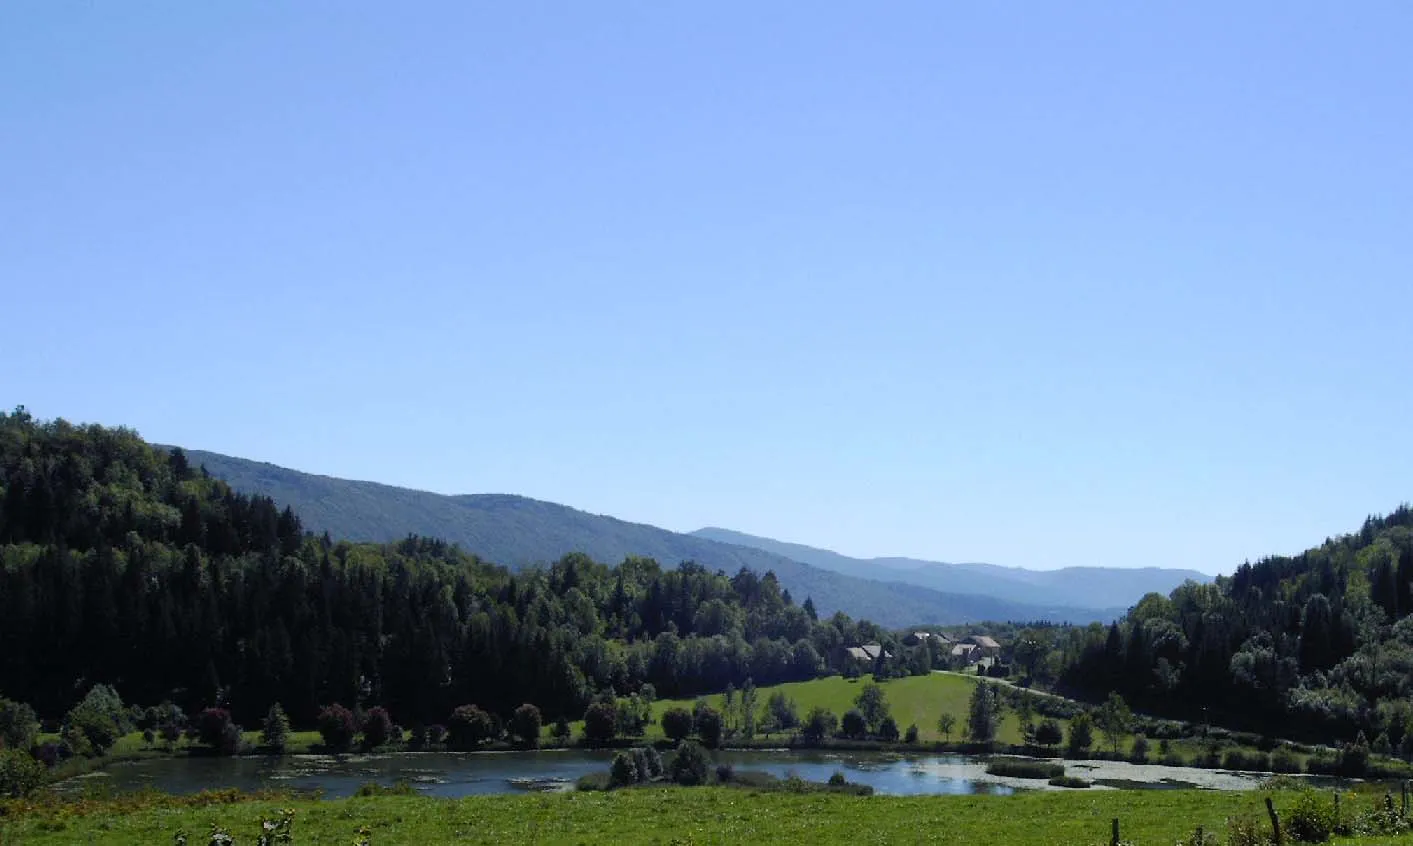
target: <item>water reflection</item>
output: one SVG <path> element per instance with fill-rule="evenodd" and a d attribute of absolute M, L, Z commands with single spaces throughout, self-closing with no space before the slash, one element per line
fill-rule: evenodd
<path fill-rule="evenodd" d="M 372 755 L 154 759 L 111 766 L 107 771 L 65 783 L 70 790 L 95 782 L 118 792 L 149 788 L 176 794 L 223 788 L 317 790 L 330 797 L 349 796 L 369 781 L 388 786 L 403 780 L 428 796 L 455 797 L 567 786 L 585 774 L 607 771 L 613 752 L 573 750 L 565 751 L 485 753 L 405 753 Z M 797 776 L 809 781 L 826 782 L 833 773 L 841 770 L 849 781 L 872 786 L 881 795 L 1010 794 L 1019 789 L 1045 788 L 1046 783 L 987 776 L 983 759 L 964 756 L 905 756 L 892 754 L 817 751 L 761 750 L 719 752 L 715 761 L 742 771 L 763 771 L 782 778 Z M 1104 787 L 1153 788 L 1194 786 L 1246 790 L 1260 782 L 1260 775 L 1099 762 L 1067 762 L 1067 771 Z"/>

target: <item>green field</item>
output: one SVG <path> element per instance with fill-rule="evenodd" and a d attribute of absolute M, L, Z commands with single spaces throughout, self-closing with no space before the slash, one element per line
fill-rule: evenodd
<path fill-rule="evenodd" d="M 950 739 L 955 743 L 963 740 L 970 696 L 978 680 L 974 677 L 948 673 L 933 673 L 926 676 L 913 676 L 888 680 L 881 683 L 892 714 L 902 733 L 910 726 L 916 724 L 921 742 L 941 741 L 945 739 L 937 730 L 938 719 L 944 711 L 954 715 L 957 722 Z M 853 706 L 855 698 L 872 677 L 867 675 L 855 680 L 834 676 L 803 682 L 758 688 L 756 711 L 761 712 L 772 692 L 781 691 L 796 702 L 801 720 L 814 706 L 825 707 L 840 717 Z M 692 708 L 695 698 L 675 700 L 660 700 L 652 704 L 652 721 L 644 736 L 650 740 L 664 737 L 658 721 L 665 710 L 674 707 Z M 1000 743 L 1017 744 L 1022 742 L 1019 720 L 1012 711 L 1007 711 L 997 738 Z M 711 706 L 721 709 L 725 695 L 715 694 L 703 697 Z M 582 721 L 570 724 L 576 738 L 582 734 Z M 551 726 L 546 726 L 544 736 L 548 739 Z"/>
<path fill-rule="evenodd" d="M 193 843 L 205 843 L 213 822 L 229 829 L 239 843 L 253 843 L 260 819 L 282 807 L 294 808 L 293 843 L 350 845 L 365 826 L 372 846 L 451 843 L 586 844 L 734 844 L 743 843 L 860 844 L 887 843 L 1075 845 L 1108 843 L 1112 818 L 1120 818 L 1122 839 L 1137 846 L 1168 846 L 1185 840 L 1200 825 L 1227 843 L 1226 819 L 1245 814 L 1264 822 L 1263 792 L 1159 791 L 1058 793 L 1023 793 L 1012 796 L 872 797 L 763 793 L 731 788 L 645 788 L 607 793 L 475 797 L 453 800 L 398 796 L 327 801 L 266 799 L 212 805 L 155 796 L 81 804 L 73 808 L 39 807 L 0 816 L 0 844 L 49 844 L 96 843 L 130 846 L 173 843 L 173 833 L 184 828 Z M 1365 846 L 1408 841 L 1384 837 L 1335 841 Z M 1292 794 L 1274 794 L 1283 813 L 1294 802 Z M 1346 808 L 1362 807 L 1369 799 L 1347 800 Z"/>

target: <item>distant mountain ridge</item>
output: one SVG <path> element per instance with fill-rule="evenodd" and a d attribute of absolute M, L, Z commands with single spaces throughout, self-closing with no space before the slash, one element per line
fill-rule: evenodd
<path fill-rule="evenodd" d="M 760 573 L 772 570 L 799 603 L 810 596 L 822 615 L 838 610 L 891 627 L 1001 620 L 1040 620 L 1082 623 L 1113 620 L 1127 610 L 1128 602 L 1100 608 L 1085 603 L 1073 607 L 1047 600 L 1036 603 L 925 588 L 895 580 L 856 577 L 749 546 L 736 545 L 588 513 L 557 504 L 502 493 L 449 496 L 368 482 L 315 475 L 273 465 L 199 450 L 186 450 L 189 459 L 241 492 L 264 494 L 296 511 L 307 528 L 350 540 L 390 541 L 414 534 L 448 540 L 487 560 L 516 568 L 551 562 L 571 552 L 583 552 L 596 560 L 615 563 L 629 556 L 651 557 L 668 567 L 692 560 L 710 569 L 734 573 L 743 566 Z"/>
<path fill-rule="evenodd" d="M 1131 606 L 1150 591 L 1166 595 L 1186 581 L 1211 582 L 1211 577 L 1197 571 L 1184 569 L 1071 567 L 1047 571 L 1031 570 L 980 563 L 948 563 L 896 557 L 864 559 L 848 557 L 832 551 L 752 535 L 712 526 L 692 532 L 693 536 L 758 549 L 828 570 L 860 578 L 902 581 L 941 591 L 1005 597 L 1016 602 L 1081 606 Z"/>

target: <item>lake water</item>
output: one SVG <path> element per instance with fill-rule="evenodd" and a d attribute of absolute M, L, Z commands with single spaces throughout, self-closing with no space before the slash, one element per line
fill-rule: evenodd
<path fill-rule="evenodd" d="M 607 771 L 613 752 L 566 750 L 534 752 L 474 753 L 398 753 L 366 755 L 215 758 L 205 757 L 155 759 L 119 764 L 65 783 L 63 787 L 78 789 L 91 785 L 122 792 L 150 788 L 177 794 L 220 788 L 320 790 L 328 797 L 348 796 L 369 781 L 388 786 L 404 780 L 426 795 L 449 797 L 516 792 L 530 782 L 561 780 L 567 785 L 584 774 Z M 810 781 L 826 781 L 834 771 L 842 771 L 849 781 L 869 785 L 884 795 L 957 794 L 1009 794 L 1018 789 L 1048 789 L 1044 781 L 993 777 L 985 773 L 985 760 L 977 757 L 784 750 L 718 751 L 715 762 L 729 764 L 739 771 L 764 771 L 780 777 L 795 775 Z M 1066 761 L 1066 772 L 1106 786 L 1129 788 L 1201 787 L 1217 789 L 1249 789 L 1258 785 L 1264 775 L 1096 761 Z"/>

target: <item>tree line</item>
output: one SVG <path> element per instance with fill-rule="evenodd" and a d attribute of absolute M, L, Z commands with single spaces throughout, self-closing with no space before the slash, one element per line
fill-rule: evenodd
<path fill-rule="evenodd" d="M 1027 633 L 1042 641 L 1040 665 L 1051 662 L 1062 688 L 1094 699 L 1116 690 L 1144 711 L 1275 735 L 1289 735 L 1323 742 L 1364 740 L 1375 750 L 1413 755 L 1413 510 L 1405 505 L 1383 517 L 1369 517 L 1357 532 L 1331 539 L 1299 555 L 1274 557 L 1246 564 L 1211 584 L 1186 583 L 1167 596 L 1150 593 L 1114 624 Z"/>
<path fill-rule="evenodd" d="M 648 559 L 630 559 L 612 566 L 571 554 L 548 566 L 513 572 L 442 541 L 414 536 L 392 544 L 351 543 L 305 532 L 296 514 L 265 497 L 242 495 L 189 462 L 182 451 L 154 448 L 129 429 L 36 420 L 22 409 L 0 416 L 0 692 L 52 720 L 74 708 L 97 683 L 113 685 L 128 702 L 170 703 L 194 714 L 209 706 L 226 710 L 241 724 L 254 725 L 279 701 L 297 724 L 312 725 L 325 705 L 385 706 L 409 724 L 432 724 L 469 701 L 507 719 L 521 704 L 533 702 L 549 717 L 580 717 L 595 696 L 627 696 L 650 684 L 660 696 L 689 696 L 736 686 L 809 679 L 847 666 L 841 647 L 886 636 L 877 626 L 839 614 L 820 620 L 809 600 L 797 604 L 772 574 L 710 572 L 689 562 L 670 569 Z"/>

